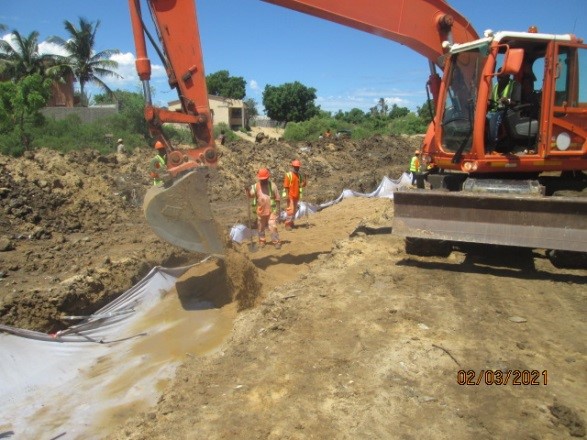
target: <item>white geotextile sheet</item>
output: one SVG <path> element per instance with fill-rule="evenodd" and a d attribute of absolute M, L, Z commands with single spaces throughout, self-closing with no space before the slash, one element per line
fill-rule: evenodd
<path fill-rule="evenodd" d="M 333 205 L 341 201 L 346 198 L 355 197 L 383 197 L 393 199 L 394 192 L 400 188 L 410 187 L 412 182 L 412 177 L 411 173 L 403 173 L 398 180 L 393 180 L 385 176 L 375 190 L 370 193 L 361 193 L 345 188 L 337 199 L 317 205 L 304 202 L 299 202 L 299 208 L 294 218 L 296 220 L 302 218 L 307 215 L 313 214 L 325 208 Z M 241 243 L 252 238 L 257 232 L 242 224 L 237 224 L 232 227 L 230 233 L 231 240 L 237 243 Z M 283 211 L 281 214 L 282 219 L 286 218 Z"/>
<path fill-rule="evenodd" d="M 57 334 L 52 335 L 0 325 L 0 438 L 30 439 L 59 437 L 64 439 L 89 438 L 84 430 L 101 410 L 106 410 L 125 403 L 117 395 L 110 399 L 96 399 L 96 391 L 108 381 L 114 381 L 125 372 L 136 367 L 133 363 L 141 363 L 140 359 L 129 360 L 127 353 L 134 341 L 147 335 L 152 329 L 137 330 L 133 324 L 159 303 L 167 291 L 173 288 L 178 278 L 193 266 L 175 268 L 155 267 L 138 283 L 119 297 L 79 324 Z M 125 391 L 125 398 L 130 402 L 139 398 L 154 401 L 157 396 L 153 377 L 145 377 L 135 383 L 131 389 Z M 161 365 L 153 375 L 172 375 L 176 365 Z M 101 364 L 114 367 L 104 372 Z"/>

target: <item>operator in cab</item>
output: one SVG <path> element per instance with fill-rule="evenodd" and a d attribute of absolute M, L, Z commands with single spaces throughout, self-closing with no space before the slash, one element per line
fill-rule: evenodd
<path fill-rule="evenodd" d="M 497 80 L 493 87 L 489 107 L 489 111 L 487 116 L 488 128 L 487 151 L 490 152 L 497 149 L 499 141 L 502 137 L 502 123 L 508 108 L 520 102 L 521 89 L 519 83 L 508 74 L 501 73 L 503 69 L 499 68 L 497 74 Z"/>

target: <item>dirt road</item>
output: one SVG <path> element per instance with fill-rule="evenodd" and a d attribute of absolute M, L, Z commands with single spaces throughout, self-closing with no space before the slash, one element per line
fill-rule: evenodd
<path fill-rule="evenodd" d="M 156 407 L 116 418 L 88 436 L 118 439 L 169 438 L 250 439 L 310 439 L 337 438 L 555 439 L 585 437 L 587 364 L 587 271 L 555 269 L 540 251 L 477 249 L 471 253 L 455 252 L 447 259 L 406 256 L 401 239 L 388 233 L 393 219 L 393 203 L 387 199 L 347 199 L 303 221 L 292 231 L 282 231 L 283 247 L 279 250 L 268 247 L 251 254 L 245 245 L 235 245 L 225 263 L 208 278 L 186 273 L 179 284 L 183 286 L 221 286 L 215 298 L 219 307 L 230 307 L 225 298 L 234 298 L 244 309 L 234 313 L 233 330 L 224 342 L 206 355 L 187 354 L 174 380 L 164 389 Z M 179 265 L 197 258 L 166 246 L 148 232 L 133 205 L 115 194 L 114 182 L 127 171 L 141 172 L 140 163 L 104 165 L 94 158 L 80 189 L 106 198 L 84 205 L 72 190 L 78 209 L 74 214 L 81 227 L 68 232 L 38 221 L 48 237 L 11 239 L 14 249 L 2 253 L 3 322 L 30 322 L 33 327 L 58 321 L 41 317 L 75 308 L 94 306 L 113 295 L 112 285 L 122 290 L 150 264 Z M 344 174 L 339 146 L 312 145 L 320 154 L 304 158 L 314 177 L 313 198 L 331 199 L 342 190 L 333 183 Z M 216 212 L 224 212 L 227 225 L 242 220 L 244 209 L 220 196 L 242 187 L 240 178 L 224 176 L 213 192 Z M 362 191 L 380 177 L 370 176 L 389 166 L 392 148 L 374 143 L 368 154 L 388 153 L 388 164 L 368 170 L 356 168 L 342 185 Z M 270 144 L 248 153 L 255 164 L 268 157 L 270 164 L 293 154 L 284 147 Z M 20 188 L 27 180 L 39 187 L 39 177 L 29 178 L 31 166 L 53 160 L 40 156 L 21 167 Z M 30 226 L 5 214 L 2 224 L 20 232 Z M 404 147 L 394 170 L 402 169 L 410 151 Z M 69 280 L 73 263 L 83 275 Z M 12 161 L 5 161 L 4 169 L 17 176 Z M 43 278 L 52 276 L 60 281 L 45 281 L 53 290 L 42 287 Z M 111 172 L 105 178 L 90 169 Z M 63 188 L 68 189 L 66 178 L 73 170 L 61 178 Z M 242 157 L 240 144 L 230 150 Z M 62 218 L 63 228 L 72 226 Z M 40 257 L 49 250 L 50 259 Z"/>
<path fill-rule="evenodd" d="M 485 259 L 457 252 L 448 259 L 406 257 L 401 239 L 388 234 L 367 235 L 360 230 L 384 231 L 392 219 L 392 203 L 385 199 L 351 199 L 312 216 L 309 225 L 283 234 L 286 243 L 280 251 L 269 248 L 248 256 L 255 265 L 263 287 L 256 306 L 238 314 L 231 337 L 215 352 L 202 358 L 187 358 L 174 383 L 164 392 L 158 406 L 126 424 L 112 438 L 263 438 L 274 439 L 347 438 L 556 439 L 584 436 L 587 399 L 584 386 L 587 379 L 585 271 L 563 271 L 553 268 L 541 253 L 496 253 Z M 370 227 L 352 232 L 359 224 Z M 248 254 L 245 245 L 238 252 Z"/>

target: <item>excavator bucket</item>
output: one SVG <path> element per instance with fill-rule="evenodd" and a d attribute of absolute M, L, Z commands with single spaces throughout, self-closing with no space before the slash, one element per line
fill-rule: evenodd
<path fill-rule="evenodd" d="M 207 186 L 206 177 L 207 169 L 202 167 L 190 172 L 178 179 L 169 187 L 155 186 L 148 190 L 143 203 L 143 208 L 147 221 L 155 233 L 165 241 L 189 251 L 210 255 L 223 256 L 225 252 L 222 231 L 213 218 L 207 192 Z"/>
<path fill-rule="evenodd" d="M 394 219 L 392 232 L 400 236 L 434 240 L 479 243 L 580 252 L 587 250 L 587 199 L 576 197 L 563 197 L 527 196 L 505 197 L 493 194 L 415 190 L 410 191 L 399 191 L 394 194 Z"/>

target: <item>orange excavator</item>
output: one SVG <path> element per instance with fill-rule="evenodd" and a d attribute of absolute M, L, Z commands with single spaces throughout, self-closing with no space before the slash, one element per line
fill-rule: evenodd
<path fill-rule="evenodd" d="M 433 164 L 437 173 L 427 175 L 431 188 L 396 192 L 393 233 L 406 237 L 406 250 L 411 253 L 425 252 L 422 243 L 435 244 L 436 253 L 450 252 L 453 243 L 486 243 L 573 252 L 587 252 L 587 199 L 568 196 L 586 188 L 587 152 L 587 47 L 581 39 L 571 34 L 557 35 L 541 33 L 532 27 L 527 31 L 486 31 L 481 38 L 468 21 L 443 0 L 369 0 L 359 4 L 354 0 L 262 0 L 284 7 L 396 41 L 411 48 L 428 59 L 430 74 L 426 87 L 432 103 L 433 120 L 423 140 L 421 162 L 424 169 Z M 146 28 L 142 19 L 139 0 L 129 0 L 137 54 L 136 67 L 146 95 L 145 117 L 154 136 L 168 147 L 168 170 L 174 183 L 169 188 L 152 188 L 145 199 L 145 214 L 151 226 L 162 238 L 187 249 L 214 254 L 222 254 L 222 235 L 214 224 L 206 194 L 206 168 L 217 165 L 218 157 L 214 144 L 195 5 L 191 0 L 146 0 L 162 47 L 161 55 L 167 70 L 170 86 L 177 89 L 182 108 L 182 112 L 171 112 L 152 107 L 149 91 L 150 66 L 145 43 Z M 166 139 L 161 128 L 167 122 L 189 124 L 194 142 L 193 149 L 175 150 Z M 509 78 L 511 93 L 505 100 L 496 96 L 494 90 L 498 76 Z"/>

